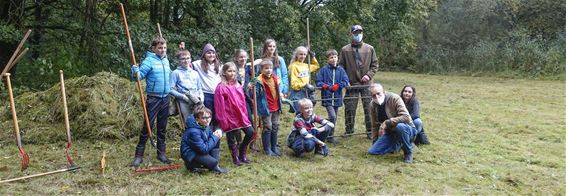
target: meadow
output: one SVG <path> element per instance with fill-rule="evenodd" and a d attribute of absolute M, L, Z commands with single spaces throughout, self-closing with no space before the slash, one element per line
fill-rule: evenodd
<path fill-rule="evenodd" d="M 183 168 L 161 172 L 145 173 L 135 173 L 127 166 L 132 160 L 137 137 L 123 140 L 86 140 L 74 137 L 72 156 L 81 169 L 77 171 L 34 178 L 23 181 L 0 184 L 0 195 L 79 194 L 124 194 L 161 195 L 165 194 L 216 195 L 283 194 L 287 195 L 328 194 L 365 195 L 369 194 L 438 195 L 514 195 L 518 194 L 551 195 L 564 195 L 566 188 L 566 84 L 562 81 L 547 81 L 485 77 L 442 76 L 387 72 L 378 72 L 376 80 L 384 85 L 384 89 L 398 94 L 405 83 L 415 84 L 421 104 L 421 116 L 431 144 L 415 147 L 414 164 L 403 164 L 401 152 L 380 156 L 371 156 L 366 153 L 372 142 L 361 135 L 340 139 L 340 144 L 330 146 L 330 156 L 326 157 L 310 154 L 303 158 L 293 157 L 283 141 L 291 128 L 292 115 L 287 112 L 283 115 L 279 141 L 285 154 L 280 158 L 268 157 L 260 153 L 251 153 L 252 164 L 237 167 L 232 163 L 223 137 L 221 148 L 221 165 L 228 168 L 230 172 L 224 175 L 209 173 L 192 173 Z M 19 154 L 14 143 L 0 144 L 0 176 L 1 180 L 65 168 L 67 163 L 64 155 L 65 141 L 60 141 L 50 144 L 24 144 L 24 148 L 31 158 L 30 167 L 25 172 L 20 171 Z M 168 156 L 178 163 L 182 163 L 178 151 L 180 137 L 168 139 Z M 163 166 L 155 159 L 155 149 L 147 147 L 144 162 L 145 167 Z M 359 104 L 355 134 L 363 131 L 363 110 Z M 344 113 L 341 107 L 336 133 L 341 135 L 344 131 Z M 105 150 L 107 166 L 105 174 L 101 174 L 99 167 L 100 156 Z M 326 111 L 317 104 L 316 113 L 326 117 Z M 2 127 L 1 132 L 11 132 L 13 127 Z M 14 138 L 0 138 L 5 141 Z"/>

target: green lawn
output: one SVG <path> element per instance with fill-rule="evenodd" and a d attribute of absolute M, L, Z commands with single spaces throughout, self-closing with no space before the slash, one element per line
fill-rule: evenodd
<path fill-rule="evenodd" d="M 289 148 L 284 148 L 285 156 L 274 158 L 255 153 L 250 155 L 253 164 L 237 167 L 231 163 L 224 137 L 222 147 L 222 165 L 230 168 L 230 174 L 218 175 L 210 173 L 194 174 L 182 169 L 152 173 L 133 173 L 127 166 L 132 159 L 136 138 L 124 141 L 86 141 L 76 137 L 72 148 L 74 161 L 83 168 L 76 173 L 61 173 L 18 182 L 0 184 L 0 194 L 153 194 L 222 194 L 226 195 L 273 194 L 456 194 L 514 194 L 563 195 L 566 191 L 566 158 L 565 153 L 566 131 L 566 84 L 562 81 L 540 81 L 474 77 L 437 76 L 384 72 L 379 72 L 377 78 L 387 90 L 398 94 L 404 83 L 412 83 L 416 85 L 422 108 L 421 114 L 431 145 L 417 147 L 414 153 L 415 160 L 413 164 L 403 164 L 401 152 L 382 156 L 371 156 L 366 153 L 371 141 L 360 135 L 344 139 L 340 138 L 341 144 L 331 147 L 331 155 L 325 158 L 310 154 L 303 159 L 291 157 Z M 5 179 L 55 170 L 66 167 L 64 152 L 64 140 L 48 145 L 23 145 L 31 158 L 30 167 L 24 172 L 19 171 L 19 160 L 17 148 L 11 143 L 0 144 L 0 178 Z M 181 163 L 178 153 L 179 138 L 168 139 L 168 156 Z M 291 126 L 291 115 L 287 113 L 283 116 L 279 142 L 282 143 Z M 155 158 L 155 150 L 146 148 L 145 166 L 161 166 Z M 106 175 L 99 174 L 99 162 L 103 149 L 107 154 Z M 360 103 L 355 133 L 361 133 L 363 116 Z M 344 108 L 340 108 L 337 134 L 343 133 Z M 325 111 L 317 105 L 316 113 L 326 117 Z M 1 128 L 2 132 L 12 132 L 12 126 Z M 0 138 L 5 141 L 14 138 Z"/>

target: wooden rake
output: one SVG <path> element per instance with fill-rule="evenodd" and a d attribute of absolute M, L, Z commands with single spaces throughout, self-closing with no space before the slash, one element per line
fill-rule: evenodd
<path fill-rule="evenodd" d="M 19 126 L 18 123 L 13 94 L 10 76 L 10 73 L 5 73 L 6 80 L 8 88 L 8 92 L 10 101 L 10 106 L 12 114 L 13 119 L 14 129 L 16 137 L 16 144 L 18 148 L 20 155 L 21 167 L 21 171 L 23 171 L 27 169 L 29 164 L 29 155 L 23 150 L 22 145 Z"/>

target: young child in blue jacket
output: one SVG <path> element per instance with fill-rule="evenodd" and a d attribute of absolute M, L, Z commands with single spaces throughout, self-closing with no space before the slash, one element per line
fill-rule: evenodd
<path fill-rule="evenodd" d="M 320 69 L 316 77 L 316 86 L 321 88 L 322 106 L 326 108 L 328 115 L 328 120 L 335 124 L 336 124 L 338 111 L 339 107 L 343 106 L 342 89 L 349 85 L 349 80 L 346 72 L 341 66 L 337 64 L 338 59 L 338 55 L 337 51 L 333 49 L 329 49 L 326 53 L 328 63 Z M 334 137 L 334 127 L 328 133 L 327 141 L 330 143 L 337 143 L 337 141 Z"/>
<path fill-rule="evenodd" d="M 132 67 L 132 78 L 134 81 L 137 74 L 140 80 L 146 79 L 146 106 L 151 127 L 153 127 L 155 121 L 157 121 L 157 159 L 162 162 L 168 164 L 172 162 L 166 158 L 166 145 L 165 141 L 167 122 L 169 114 L 169 106 L 170 78 L 171 71 L 169 61 L 166 54 L 167 50 L 167 45 L 166 40 L 158 36 L 157 36 L 152 40 L 151 47 L 151 51 L 146 52 L 145 57 L 140 66 L 134 65 Z M 145 146 L 148 139 L 148 131 L 145 122 L 141 131 L 139 140 L 135 152 L 135 158 L 131 165 L 132 166 L 137 168 L 143 161 Z"/>
<path fill-rule="evenodd" d="M 188 117 L 186 121 L 187 127 L 182 137 L 180 149 L 181 156 L 184 161 L 186 168 L 194 173 L 200 168 L 204 167 L 216 173 L 226 173 L 228 170 L 219 166 L 220 158 L 220 140 L 222 137 L 222 131 L 218 129 L 213 132 L 211 126 L 209 126 L 212 116 L 212 111 L 202 105 L 200 105 L 195 108 L 194 113 Z"/>

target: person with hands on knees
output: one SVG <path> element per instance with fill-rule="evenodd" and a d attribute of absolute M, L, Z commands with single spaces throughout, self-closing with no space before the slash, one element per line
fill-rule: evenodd
<path fill-rule="evenodd" d="M 378 59 L 374 47 L 362 41 L 363 39 L 363 29 L 361 25 L 353 25 L 351 28 L 351 42 L 343 47 L 340 52 L 338 64 L 343 65 L 352 87 L 346 90 L 344 99 L 345 111 L 345 134 L 349 135 L 353 134 L 355 127 L 356 113 L 358 102 L 361 96 L 363 108 L 366 132 L 368 138 L 370 137 L 371 127 L 369 113 L 369 104 L 371 100 L 369 97 L 369 92 L 367 87 L 359 88 L 353 88 L 362 85 L 369 85 L 378 70 Z"/>
<path fill-rule="evenodd" d="M 182 117 L 186 120 L 186 119 L 193 111 L 196 106 L 201 105 L 204 98 L 201 81 L 197 72 L 192 69 L 191 60 L 191 55 L 188 50 L 181 50 L 177 53 L 177 57 L 179 61 L 179 65 L 176 70 L 173 71 L 170 76 L 171 88 L 170 95 L 174 96 L 176 101 L 179 105 Z"/>
<path fill-rule="evenodd" d="M 300 157 L 306 152 L 310 152 L 314 150 L 315 154 L 319 154 L 326 157 L 329 153 L 328 146 L 323 142 L 328 135 L 328 131 L 335 127 L 333 123 L 314 114 L 313 109 L 313 103 L 308 99 L 304 98 L 298 101 L 300 110 L 300 114 L 297 114 L 294 120 L 293 127 L 294 127 L 287 139 L 288 145 L 293 151 L 295 156 Z M 322 125 L 322 127 L 316 128 L 315 123 Z"/>
<path fill-rule="evenodd" d="M 309 84 L 311 75 L 311 72 L 316 72 L 319 68 L 319 64 L 315 57 L 314 52 L 308 51 L 306 47 L 302 46 L 298 46 L 295 50 L 291 63 L 289 67 L 290 78 L 290 82 L 291 90 L 289 99 L 294 102 L 294 109 L 297 114 L 299 113 L 297 101 L 304 98 L 309 98 L 313 104 L 315 103 L 314 98 L 314 93 L 315 87 Z M 311 56 L 311 64 L 304 63 L 308 52 Z"/>
<path fill-rule="evenodd" d="M 369 90 L 371 94 L 372 100 L 370 104 L 370 111 L 372 130 L 373 145 L 369 148 L 368 153 L 372 155 L 381 155 L 393 152 L 402 149 L 404 153 L 404 163 L 412 163 L 413 159 L 412 151 L 413 149 L 412 143 L 417 133 L 417 131 L 401 97 L 399 95 L 389 92 L 384 92 L 382 84 L 375 83 L 370 85 Z"/>
<path fill-rule="evenodd" d="M 171 162 L 166 156 L 166 134 L 167 122 L 169 114 L 169 98 L 168 96 L 171 88 L 170 79 L 171 70 L 167 56 L 167 41 L 159 36 L 155 36 L 151 44 L 151 51 L 147 51 L 143 60 L 139 67 L 135 65 L 132 65 L 132 80 L 135 80 L 137 74 L 139 80 L 146 79 L 146 86 L 145 90 L 146 94 L 146 109 L 150 124 L 150 127 L 154 128 L 154 123 L 157 122 L 157 159 L 163 163 L 170 164 Z M 145 149 L 145 145 L 149 137 L 145 122 L 140 132 L 139 141 L 135 150 L 135 157 L 131 165 L 136 168 L 142 163 Z"/>
<path fill-rule="evenodd" d="M 192 172 L 197 172 L 201 168 L 206 168 L 217 173 L 227 173 L 228 170 L 219 166 L 220 158 L 220 140 L 222 137 L 222 131 L 218 130 L 213 132 L 209 125 L 212 117 L 212 112 L 207 108 L 201 105 L 194 109 L 194 113 L 188 117 L 186 121 L 187 127 L 182 137 L 180 149 L 181 156 L 184 161 L 185 167 Z"/>
<path fill-rule="evenodd" d="M 318 73 L 316 77 L 316 85 L 321 88 L 322 106 L 326 108 L 328 115 L 328 120 L 336 125 L 338 109 L 343 105 L 342 89 L 349 85 L 349 80 L 347 75 L 345 71 L 341 66 L 337 64 L 338 55 L 337 51 L 333 49 L 329 49 L 326 54 L 328 60 L 328 64 L 322 67 Z M 334 137 L 334 127 L 329 132 L 327 139 L 328 143 L 337 143 L 337 141 Z"/>

